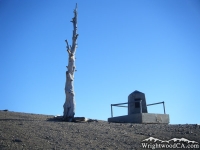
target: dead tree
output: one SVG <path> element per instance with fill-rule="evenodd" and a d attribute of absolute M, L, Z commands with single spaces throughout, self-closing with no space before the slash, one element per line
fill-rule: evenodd
<path fill-rule="evenodd" d="M 75 105 L 76 105 L 74 96 L 75 96 L 73 81 L 74 83 L 74 74 L 76 70 L 75 69 L 75 54 L 77 46 L 77 40 L 78 36 L 77 31 L 77 3 L 76 6 L 74 10 L 74 17 L 73 17 L 71 22 L 73 23 L 73 30 L 72 41 L 72 45 L 69 45 L 67 40 L 65 40 L 67 46 L 66 46 L 69 58 L 68 59 L 68 66 L 65 67 L 67 67 L 66 76 L 65 91 L 66 97 L 64 105 L 63 104 L 64 110 L 63 115 L 63 119 L 67 121 L 72 121 L 74 117 L 75 113 Z"/>

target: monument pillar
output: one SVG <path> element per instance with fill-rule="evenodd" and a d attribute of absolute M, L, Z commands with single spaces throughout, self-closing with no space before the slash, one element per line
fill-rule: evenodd
<path fill-rule="evenodd" d="M 146 102 L 145 94 L 136 90 L 137 91 L 132 92 L 128 97 L 128 115 L 139 113 L 148 113 L 147 109 Z"/>

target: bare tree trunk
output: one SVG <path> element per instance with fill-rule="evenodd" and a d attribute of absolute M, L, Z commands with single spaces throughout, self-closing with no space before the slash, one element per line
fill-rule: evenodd
<path fill-rule="evenodd" d="M 64 107 L 63 118 L 64 120 L 71 121 L 73 120 L 75 113 L 75 101 L 74 96 L 75 96 L 73 83 L 74 79 L 75 65 L 75 54 L 77 46 L 77 40 L 78 36 L 77 31 L 77 5 L 76 3 L 76 8 L 74 10 L 74 17 L 73 17 L 71 22 L 73 23 L 73 30 L 72 43 L 72 47 L 70 44 L 70 47 L 67 40 L 65 40 L 65 41 L 67 45 L 67 51 L 69 56 L 68 60 L 68 64 L 66 74 L 65 92 L 66 96 L 65 102 L 63 106 Z"/>

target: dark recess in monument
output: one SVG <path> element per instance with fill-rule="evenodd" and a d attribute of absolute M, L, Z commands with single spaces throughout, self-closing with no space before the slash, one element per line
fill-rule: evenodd
<path fill-rule="evenodd" d="M 142 99 L 135 99 L 135 108 L 140 108 L 140 100 Z"/>

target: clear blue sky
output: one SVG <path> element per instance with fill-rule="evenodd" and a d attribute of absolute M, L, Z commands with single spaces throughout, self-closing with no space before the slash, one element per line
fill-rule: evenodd
<path fill-rule="evenodd" d="M 105 120 L 110 116 L 110 104 L 120 103 L 128 101 L 128 95 L 135 90 L 145 93 L 148 104 L 156 102 L 165 101 L 166 105 L 166 111 L 170 116 L 170 124 L 200 123 L 200 100 L 199 96 L 200 90 L 200 1 L 196 0 L 155 0 L 151 1 L 145 0 L 129 0 L 123 1 L 117 0 L 103 1 L 61 0 L 57 1 L 53 0 L 0 0 L 0 100 L 0 109 L 8 109 L 12 111 L 55 115 L 63 113 L 63 106 L 65 99 L 64 87 L 66 66 L 68 62 L 65 39 L 71 42 L 72 34 L 72 24 L 70 21 L 73 16 L 73 10 L 77 1 L 78 5 L 78 31 L 79 35 L 78 42 L 78 47 L 76 55 L 76 63 L 77 71 L 75 74 L 75 82 L 76 116 L 82 116 L 90 118 Z M 149 113 L 163 113 L 162 105 L 148 106 Z M 114 116 L 127 114 L 126 108 L 120 108 L 114 107 Z"/>

